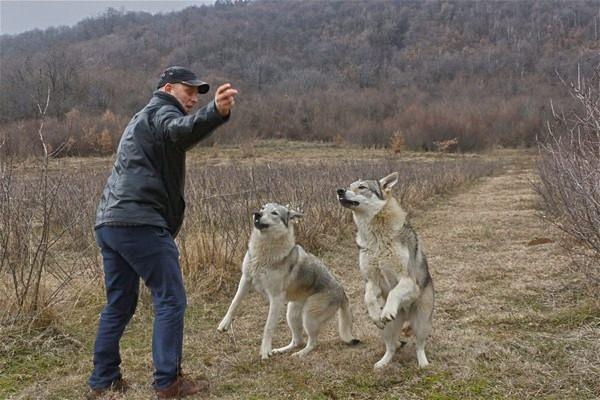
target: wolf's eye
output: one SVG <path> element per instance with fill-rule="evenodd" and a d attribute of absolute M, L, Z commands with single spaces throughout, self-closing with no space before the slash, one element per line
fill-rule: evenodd
<path fill-rule="evenodd" d="M 367 187 L 363 185 L 360 185 L 358 188 L 358 189 L 363 190 L 363 189 L 367 189 Z"/>
<path fill-rule="evenodd" d="M 277 216 L 278 216 L 278 213 L 274 211 L 270 214 Z"/>

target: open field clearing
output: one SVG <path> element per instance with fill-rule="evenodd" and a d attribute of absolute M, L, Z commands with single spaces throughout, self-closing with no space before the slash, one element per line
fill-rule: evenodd
<path fill-rule="evenodd" d="M 392 156 L 389 152 L 296 144 L 266 143 L 247 148 L 201 148 L 190 154 L 188 165 L 188 215 L 179 240 L 188 294 L 183 371 L 210 377 L 211 394 L 195 398 L 232 399 L 598 399 L 600 395 L 600 299 L 583 277 L 569 268 L 570 261 L 558 243 L 558 233 L 537 217 L 532 154 L 515 150 L 475 156 L 405 153 Z M 269 199 L 302 207 L 307 216 L 296 228 L 298 242 L 322 258 L 346 289 L 355 318 L 354 333 L 363 343 L 355 347 L 344 346 L 338 338 L 334 321 L 328 322 L 318 349 L 302 360 L 283 355 L 261 362 L 258 350 L 268 306 L 264 298 L 252 292 L 228 333 L 218 334 L 215 328 L 227 309 L 239 277 L 239 265 L 250 230 L 249 211 Z M 374 373 L 373 366 L 385 350 L 377 328 L 369 321 L 363 301 L 363 283 L 359 273 L 353 225 L 349 213 L 335 202 L 334 189 L 360 177 L 382 176 L 392 169 L 398 169 L 405 182 L 395 193 L 407 202 L 414 225 L 425 246 L 436 291 L 435 331 L 426 348 L 431 367 L 419 371 L 412 342 L 399 351 L 389 368 Z M 61 292 L 61 296 L 26 333 L 18 323 L 2 325 L 0 352 L 0 397 L 18 399 L 80 399 L 84 395 L 91 366 L 91 348 L 103 299 L 98 258 L 88 261 Z M 152 315 L 150 296 L 143 290 L 137 311 L 121 342 L 123 376 L 134 385 L 126 396 L 111 395 L 105 399 L 150 399 Z M 63 160 L 52 170 L 58 175 L 68 170 L 83 181 L 94 179 L 79 196 L 84 223 L 80 224 L 80 244 L 74 235 L 57 245 L 52 265 L 76 264 L 78 254 L 94 255 L 90 232 L 95 204 L 111 162 L 107 159 Z M 282 314 L 273 346 L 287 345 L 290 335 Z"/>

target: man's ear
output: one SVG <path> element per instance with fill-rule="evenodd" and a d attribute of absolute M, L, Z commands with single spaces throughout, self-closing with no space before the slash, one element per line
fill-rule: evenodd
<path fill-rule="evenodd" d="M 161 89 L 165 92 L 171 94 L 173 90 L 173 85 L 170 83 L 166 83 Z"/>
<path fill-rule="evenodd" d="M 381 178 L 379 182 L 383 192 L 389 192 L 398 181 L 399 180 L 399 176 L 398 172 L 394 172 L 383 178 Z"/>

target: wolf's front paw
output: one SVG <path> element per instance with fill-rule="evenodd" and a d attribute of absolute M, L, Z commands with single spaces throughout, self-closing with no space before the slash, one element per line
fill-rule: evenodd
<path fill-rule="evenodd" d="M 380 318 L 382 323 L 386 324 L 391 321 L 395 320 L 395 319 L 397 315 L 397 311 L 384 308 L 381 314 Z"/>
<path fill-rule="evenodd" d="M 231 320 L 226 318 L 224 318 L 220 323 L 218 326 L 217 330 L 220 332 L 224 332 L 228 330 L 230 328 L 231 324 Z"/>

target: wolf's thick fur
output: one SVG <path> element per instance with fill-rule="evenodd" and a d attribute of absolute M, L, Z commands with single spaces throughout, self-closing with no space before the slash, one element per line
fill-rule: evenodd
<path fill-rule="evenodd" d="M 396 350 L 399 337 L 403 328 L 407 329 L 409 325 L 416 338 L 416 350 L 419 367 L 425 367 L 429 364 L 425 352 L 425 343 L 431 332 L 434 298 L 433 283 L 428 269 L 428 265 L 417 235 L 408 222 L 406 213 L 391 193 L 391 189 L 398 182 L 398 173 L 393 173 L 379 180 L 360 180 L 351 184 L 349 189 L 338 189 L 338 199 L 342 205 L 352 210 L 357 230 L 356 242 L 359 249 L 359 267 L 365 281 L 365 301 L 370 318 L 383 332 L 386 351 L 382 359 L 375 364 L 375 368 L 382 368 L 390 362 Z"/>
<path fill-rule="evenodd" d="M 352 335 L 352 317 L 347 297 L 342 287 L 319 259 L 295 243 L 292 220 L 303 215 L 280 205 L 271 203 L 265 205 L 260 212 L 254 214 L 254 227 L 242 266 L 242 273 L 237 292 L 225 316 L 217 328 L 222 332 L 228 330 L 236 311 L 252 283 L 256 290 L 265 294 L 269 301 L 269 312 L 263 335 L 260 353 L 263 360 L 273 354 L 286 352 L 302 345 L 302 329 L 308 334 L 308 342 L 305 348 L 295 353 L 296 356 L 304 356 L 317 346 L 317 337 L 322 324 L 338 312 L 339 337 L 348 344 L 354 344 L 358 342 Z M 272 339 L 278 317 L 287 299 L 287 319 L 292 335 L 290 345 L 272 350 Z"/>

